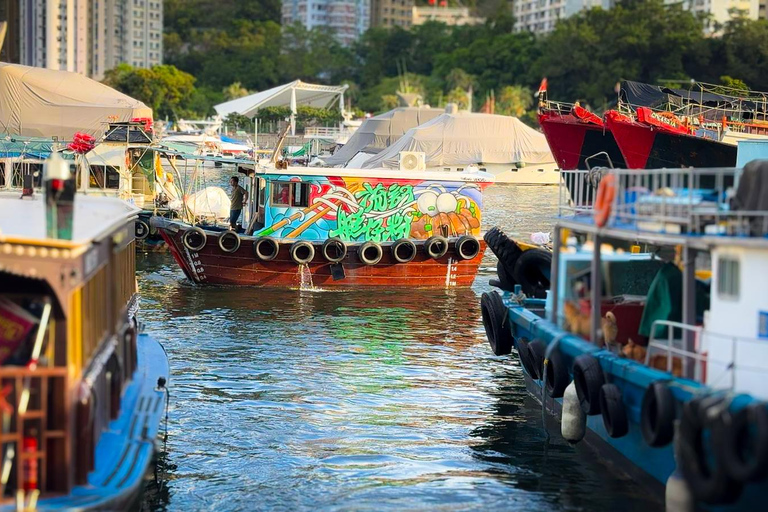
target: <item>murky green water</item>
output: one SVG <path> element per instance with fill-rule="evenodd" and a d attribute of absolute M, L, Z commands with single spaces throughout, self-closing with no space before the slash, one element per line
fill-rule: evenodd
<path fill-rule="evenodd" d="M 140 257 L 139 281 L 145 329 L 163 342 L 169 353 L 172 370 L 168 451 L 159 458 L 160 488 L 153 487 L 144 507 L 156 510 L 257 510 L 272 509 L 381 510 L 528 510 L 641 511 L 661 509 L 661 505 L 614 467 L 605 466 L 590 449 L 569 447 L 556 432 L 546 444 L 539 406 L 526 393 L 516 358 L 491 356 L 480 319 L 479 296 L 495 271 L 495 258 L 489 253 L 472 289 L 326 292 L 276 291 L 222 287 L 196 287 L 186 282 L 168 254 Z M 511 234 L 527 239 L 532 231 L 549 230 L 557 196 L 556 187 L 494 187 L 486 195 L 484 227 L 500 224 Z"/>

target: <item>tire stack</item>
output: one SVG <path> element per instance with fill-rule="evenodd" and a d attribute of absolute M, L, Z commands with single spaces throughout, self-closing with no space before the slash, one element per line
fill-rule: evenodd
<path fill-rule="evenodd" d="M 509 291 L 514 291 L 514 287 L 517 283 L 513 276 L 515 264 L 522 251 L 518 245 L 512 240 L 498 227 L 494 227 L 485 234 L 484 239 L 487 245 L 498 259 L 497 267 L 497 271 L 499 286 L 502 290 Z"/>
<path fill-rule="evenodd" d="M 498 281 L 497 286 L 505 291 L 514 291 L 514 287 L 519 284 L 527 297 L 544 298 L 550 286 L 549 277 L 549 269 L 552 259 L 551 252 L 543 249 L 529 249 L 524 251 L 498 227 L 494 227 L 483 236 L 487 245 L 498 258 L 497 269 Z"/>

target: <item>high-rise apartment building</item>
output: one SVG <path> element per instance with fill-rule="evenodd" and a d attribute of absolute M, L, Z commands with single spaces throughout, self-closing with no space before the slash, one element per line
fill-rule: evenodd
<path fill-rule="evenodd" d="M 583 10 L 595 7 L 609 9 L 621 0 L 511 0 L 512 8 L 515 19 L 515 30 L 520 31 L 530 31 L 536 33 L 546 33 L 553 30 L 558 20 L 566 18 Z M 676 3 L 693 12 L 711 16 L 705 28 L 707 32 L 717 31 L 718 27 L 736 16 L 745 16 L 751 19 L 758 19 L 761 4 L 765 5 L 766 0 L 665 0 L 666 3 Z"/>
<path fill-rule="evenodd" d="M 371 0 L 371 27 L 390 27 L 399 26 L 405 28 L 411 27 L 413 16 L 412 10 L 414 6 L 414 0 Z"/>
<path fill-rule="evenodd" d="M 367 30 L 370 25 L 370 0 L 284 0 L 282 6 L 282 25 L 289 25 L 295 23 L 302 23 L 307 29 L 322 28 L 330 29 L 341 44 L 348 45 L 357 40 L 360 35 Z"/>
<path fill-rule="evenodd" d="M 3 61 L 53 69 L 72 71 L 101 79 L 106 71 L 123 62 L 139 67 L 149 67 L 162 63 L 163 0 L 0 0 L 0 21 L 8 21 L 8 30 L 2 52 Z"/>

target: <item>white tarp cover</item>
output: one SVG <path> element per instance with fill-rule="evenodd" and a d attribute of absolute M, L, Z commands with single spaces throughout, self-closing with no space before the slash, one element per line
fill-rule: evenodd
<path fill-rule="evenodd" d="M 98 138 L 104 133 L 110 121 L 128 121 L 134 118 L 152 118 L 152 110 L 143 103 L 98 82 L 77 73 L 24 66 L 14 64 L 0 63 L 0 132 L 37 137 L 57 137 L 69 141 L 76 132 L 84 132 Z"/>
<path fill-rule="evenodd" d="M 327 166 L 343 166 L 348 164 L 356 154 L 361 152 L 376 153 L 392 144 L 405 134 L 408 130 L 433 119 L 444 113 L 445 109 L 410 107 L 399 107 L 364 121 L 345 144 L 333 156 L 323 159 Z"/>
<path fill-rule="evenodd" d="M 230 199 L 226 192 L 221 187 L 208 187 L 193 194 L 186 199 L 186 205 L 189 211 L 197 218 L 205 218 L 228 219 L 230 214 Z M 169 203 L 170 208 L 177 211 L 181 211 L 182 207 L 182 200 L 176 200 Z"/>
<path fill-rule="evenodd" d="M 410 130 L 396 142 L 363 164 L 363 168 L 399 168 L 400 151 L 425 152 L 427 167 L 479 164 L 511 163 L 524 162 L 528 164 L 552 163 L 554 160 L 544 135 L 529 127 L 515 117 L 478 113 L 461 112 L 457 113 L 446 113 L 428 122 Z"/>
<path fill-rule="evenodd" d="M 294 113 L 297 106 L 309 106 L 319 108 L 328 108 L 339 98 L 348 87 L 347 85 L 337 86 L 330 86 L 310 84 L 297 80 L 296 81 L 213 106 L 219 116 L 225 117 L 232 113 L 237 113 L 241 115 L 253 118 L 260 108 L 285 106 L 290 107 Z M 295 93 L 295 103 L 291 100 Z"/>

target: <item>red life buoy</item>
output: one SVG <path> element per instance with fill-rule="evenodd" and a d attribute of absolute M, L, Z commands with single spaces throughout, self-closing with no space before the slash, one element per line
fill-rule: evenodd
<path fill-rule="evenodd" d="M 615 177 L 610 174 L 606 174 L 601 180 L 598 187 L 597 196 L 594 206 L 594 215 L 595 223 L 600 227 L 604 227 L 609 219 L 613 202 L 616 194 Z"/>

